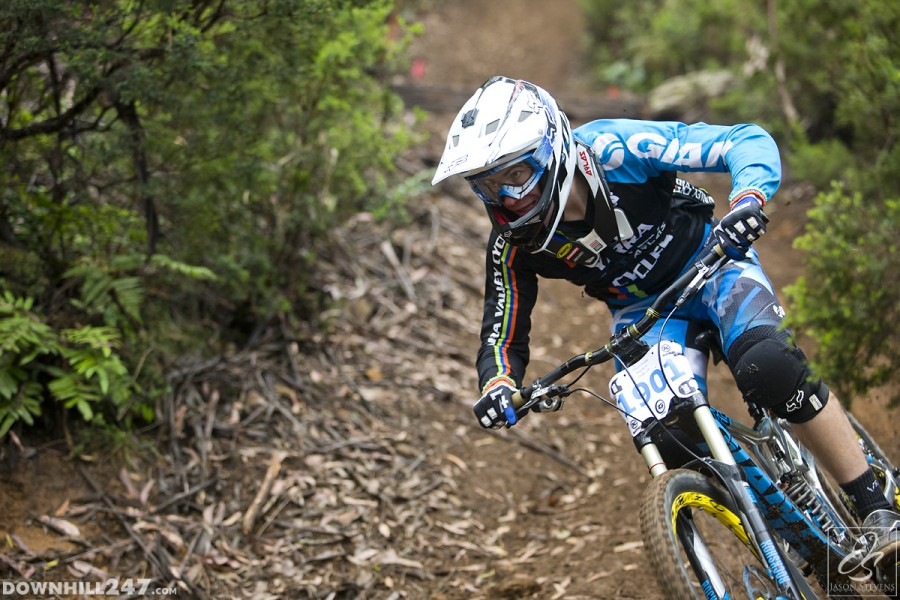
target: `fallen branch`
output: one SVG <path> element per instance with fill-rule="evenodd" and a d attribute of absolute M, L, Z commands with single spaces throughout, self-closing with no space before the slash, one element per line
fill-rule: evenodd
<path fill-rule="evenodd" d="M 406 269 L 400 261 L 392 245 L 388 239 L 381 243 L 381 250 L 394 270 L 401 284 L 408 299 L 415 300 L 416 294 L 409 276 Z"/>
<path fill-rule="evenodd" d="M 147 561 L 160 577 L 175 576 L 177 580 L 187 586 L 195 597 L 204 600 L 210 599 L 201 589 L 188 579 L 176 574 L 169 566 L 162 563 L 157 553 L 153 551 L 146 539 L 135 531 L 131 525 L 119 511 L 115 510 L 114 504 L 108 495 L 99 486 L 87 472 L 81 464 L 77 467 L 81 475 L 93 490 L 100 495 L 104 503 L 110 508 L 112 513 L 129 535 L 141 549 Z"/>
<path fill-rule="evenodd" d="M 284 451 L 275 451 L 273 454 L 263 481 L 254 499 L 244 515 L 242 526 L 242 531 L 245 535 L 249 535 L 261 507 L 266 500 L 268 496 L 274 481 L 280 471 L 282 463 L 287 455 Z"/>

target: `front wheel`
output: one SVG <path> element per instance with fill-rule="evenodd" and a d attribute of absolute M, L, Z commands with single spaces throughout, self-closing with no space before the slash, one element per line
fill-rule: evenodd
<path fill-rule="evenodd" d="M 681 469 L 669 470 L 651 481 L 644 493 L 641 509 L 641 529 L 646 552 L 660 589 L 670 597 L 701 600 L 709 598 L 746 598 L 749 590 L 752 598 L 775 598 L 776 587 L 766 574 L 767 570 L 755 554 L 732 497 L 718 483 L 696 472 Z"/>

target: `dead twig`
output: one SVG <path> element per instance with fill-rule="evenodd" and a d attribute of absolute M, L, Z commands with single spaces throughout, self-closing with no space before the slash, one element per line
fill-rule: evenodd
<path fill-rule="evenodd" d="M 274 451 L 262 483 L 254 499 L 244 515 L 242 526 L 242 531 L 245 535 L 249 535 L 261 507 L 267 498 L 271 489 L 273 483 L 281 468 L 282 463 L 288 454 L 282 451 Z"/>
<path fill-rule="evenodd" d="M 155 507 L 149 514 L 161 514 L 169 507 L 182 501 L 211 486 L 220 480 L 219 477 L 213 477 L 194 486 L 183 492 L 171 496 L 164 502 Z"/>
<path fill-rule="evenodd" d="M 163 564 L 157 552 L 153 550 L 147 540 L 137 532 L 120 512 L 116 510 L 114 504 L 108 495 L 99 486 L 87 472 L 82 465 L 78 465 L 78 470 L 90 487 L 101 496 L 104 503 L 110 508 L 112 513 L 129 535 L 141 549 L 147 561 L 154 569 L 158 577 L 174 576 L 180 582 L 186 585 L 196 597 L 202 600 L 208 600 L 208 596 L 191 581 L 173 572 L 168 564 Z"/>
<path fill-rule="evenodd" d="M 406 268 L 402 264 L 393 247 L 389 240 L 384 240 L 380 246 L 381 250 L 394 270 L 408 299 L 415 300 L 416 294 Z"/>

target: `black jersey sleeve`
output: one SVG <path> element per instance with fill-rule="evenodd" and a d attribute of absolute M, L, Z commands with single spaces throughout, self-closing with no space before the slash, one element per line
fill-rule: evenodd
<path fill-rule="evenodd" d="M 529 336 L 531 325 L 531 314 L 536 301 L 538 289 L 538 278 L 534 271 L 523 264 L 518 255 L 525 251 L 505 243 L 496 233 L 492 233 L 487 247 L 484 310 L 481 331 L 481 342 L 476 359 L 480 389 L 484 390 L 491 382 L 499 378 L 508 378 L 521 386 L 529 358 Z"/>

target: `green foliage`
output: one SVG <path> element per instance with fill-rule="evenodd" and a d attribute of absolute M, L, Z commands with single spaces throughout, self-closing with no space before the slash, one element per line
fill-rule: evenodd
<path fill-rule="evenodd" d="M 839 180 L 846 176 L 847 166 L 853 164 L 853 156 L 849 148 L 841 141 L 834 139 L 827 139 L 817 143 L 795 144 L 793 151 L 789 157 L 789 161 L 793 177 L 810 182 L 818 189 L 828 188 L 832 181 Z"/>
<path fill-rule="evenodd" d="M 29 299 L 19 299 L 6 292 L 0 302 L 0 436 L 4 435 L 14 423 L 21 420 L 30 425 L 34 423 L 34 416 L 41 415 L 42 387 L 37 380 L 39 373 L 31 366 L 38 356 L 59 354 L 59 346 L 51 328 L 29 313 L 34 303 Z"/>
<path fill-rule="evenodd" d="M 66 408 L 76 407 L 87 422 L 94 418 L 93 404 L 107 398 L 117 408 L 123 406 L 130 396 L 131 392 L 127 369 L 113 351 L 118 343 L 118 333 L 114 328 L 86 326 L 78 329 L 66 329 L 61 332 L 61 341 L 68 345 L 60 348 L 60 354 L 64 361 L 64 367 L 48 367 L 47 371 L 53 378 L 47 385 L 54 398 L 63 403 Z"/>
<path fill-rule="evenodd" d="M 52 397 L 96 421 L 103 405 L 120 416 L 134 406 L 144 418 L 149 397 L 164 385 L 163 372 L 180 353 L 216 354 L 223 340 L 236 340 L 280 310 L 312 315 L 319 300 L 310 294 L 314 263 L 334 244 L 333 230 L 359 210 L 389 217 L 403 211 L 393 162 L 412 142 L 411 127 L 398 124 L 404 108 L 385 82 L 404 61 L 402 53 L 414 30 L 397 17 L 392 0 L 170 0 L 73 3 L 66 0 L 11 0 L 0 5 L 0 189 L 0 286 L 15 298 L 33 298 L 29 307 L 9 312 L 3 326 L 30 334 L 29 344 L 5 354 L 3 388 L 15 421 L 36 413 L 41 397 Z M 22 362 L 30 354 L 48 359 Z"/>
<path fill-rule="evenodd" d="M 836 183 L 831 191 L 818 196 L 815 207 L 810 212 L 805 235 L 797 239 L 795 245 L 807 253 L 807 274 L 786 290 L 795 303 L 794 323 L 815 337 L 819 342 L 816 365 L 820 372 L 835 375 L 833 384 L 847 402 L 871 388 L 888 383 L 896 374 L 896 365 L 900 357 L 900 302 L 900 262 L 898 256 L 900 233 L 900 199 L 891 199 L 883 204 L 869 201 L 860 193 L 849 193 Z"/>
<path fill-rule="evenodd" d="M 746 9 L 746 4 L 733 0 L 713 2 L 698 0 L 617 2 L 613 0 L 579 0 L 588 18 L 587 28 L 591 40 L 590 55 L 600 81 L 638 91 L 646 91 L 669 77 L 697 70 L 718 68 L 743 60 L 746 40 L 756 31 L 765 26 L 765 16 Z"/>
<path fill-rule="evenodd" d="M 755 122 L 769 129 L 780 143 L 789 176 L 808 181 L 819 190 L 807 232 L 796 243 L 807 255 L 806 273 L 789 292 L 794 305 L 789 323 L 818 340 L 812 363 L 832 386 L 844 392 L 846 402 L 877 384 L 900 386 L 900 372 L 895 367 L 900 326 L 896 313 L 898 302 L 896 243 L 898 223 L 897 192 L 900 187 L 900 147 L 897 136 L 900 111 L 900 50 L 895 33 L 900 30 L 900 3 L 875 1 L 803 0 L 746 4 L 735 2 L 704 3 L 697 0 L 642 0 L 622 4 L 604 0 L 581 0 L 590 18 L 592 50 L 601 80 L 643 91 L 668 78 L 711 67 L 730 69 L 737 81 L 730 91 L 713 101 L 711 120 L 725 122 Z"/>
<path fill-rule="evenodd" d="M 41 415 L 43 401 L 47 392 L 66 408 L 75 407 L 87 422 L 97 418 L 97 409 L 105 400 L 119 408 L 129 399 L 132 389 L 127 369 L 115 352 L 119 342 L 119 334 L 114 328 L 86 326 L 57 332 L 32 311 L 33 301 L 27 298 L 17 298 L 7 291 L 0 300 L 0 411 L 0 438 L 19 420 L 31 426 L 35 417 Z"/>
<path fill-rule="evenodd" d="M 898 310 L 900 295 L 900 261 L 897 257 L 897 241 L 900 230 L 900 147 L 896 136 L 900 106 L 900 49 L 893 40 L 900 25 L 900 5 L 868 1 L 854 4 L 854 18 L 841 20 L 830 43 L 839 45 L 840 68 L 829 74 L 830 81 L 821 88 L 831 103 L 830 118 L 821 117 L 823 125 L 809 128 L 808 136 L 821 138 L 808 143 L 805 136 L 796 136 L 788 163 L 823 188 L 825 176 L 841 183 L 818 195 L 806 234 L 796 241 L 807 257 L 806 275 L 789 293 L 796 308 L 792 312 L 791 324 L 812 334 L 818 342 L 813 365 L 842 393 L 847 404 L 877 385 L 889 384 L 895 391 L 894 402 L 899 400 L 900 371 L 896 369 L 900 331 Z M 846 14 L 846 6 L 836 6 L 837 14 Z M 819 155 L 818 166 L 809 159 Z"/>

